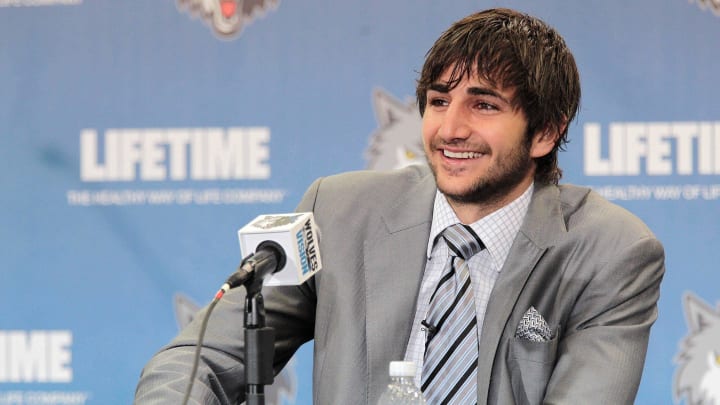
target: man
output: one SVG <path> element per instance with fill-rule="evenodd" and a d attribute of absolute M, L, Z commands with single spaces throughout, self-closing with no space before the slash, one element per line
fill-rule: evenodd
<path fill-rule="evenodd" d="M 416 166 L 393 172 L 355 172 L 317 180 L 306 193 L 297 210 L 314 212 L 321 234 L 324 271 L 300 287 L 265 288 L 267 323 L 277 330 L 275 367 L 278 372 L 302 343 L 314 338 L 314 401 L 319 404 L 375 404 L 386 383 L 388 361 L 405 359 L 417 362 L 417 382 L 430 403 L 526 404 L 545 403 L 632 404 L 638 387 L 651 326 L 657 315 L 656 304 L 664 268 L 663 247 L 640 220 L 585 188 L 558 185 L 557 152 L 567 140 L 567 126 L 576 114 L 580 96 L 579 78 L 573 57 L 561 37 L 543 22 L 512 10 L 494 9 L 465 17 L 441 36 L 428 53 L 417 87 L 418 104 L 423 118 L 423 140 L 429 168 Z M 243 400 L 242 324 L 243 292 L 239 288 L 226 295 L 211 317 L 193 397 L 198 403 L 223 404 Z M 177 403 L 185 388 L 199 328 L 196 321 L 146 366 L 136 394 L 137 403 Z M 445 229 L 459 223 L 480 252 L 458 258 L 461 249 Z M 446 293 L 455 304 L 444 308 L 436 319 L 439 297 Z M 460 339 L 441 344 L 454 327 L 464 331 Z M 438 293 L 445 281 L 466 284 Z M 468 326 L 453 326 L 470 312 Z"/>

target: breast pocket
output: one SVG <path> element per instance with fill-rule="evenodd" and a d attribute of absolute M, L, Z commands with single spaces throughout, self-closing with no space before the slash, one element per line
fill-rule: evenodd
<path fill-rule="evenodd" d="M 521 338 L 512 338 L 509 345 L 508 360 L 508 366 L 510 373 L 511 385 L 516 405 L 527 405 L 542 404 L 547 384 L 554 367 L 557 351 L 558 332 L 556 328 L 554 338 L 545 342 L 536 342 Z"/>

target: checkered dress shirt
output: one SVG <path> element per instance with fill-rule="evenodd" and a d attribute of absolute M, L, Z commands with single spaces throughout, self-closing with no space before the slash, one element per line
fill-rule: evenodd
<path fill-rule="evenodd" d="M 493 287 L 527 211 L 533 191 L 532 184 L 521 196 L 509 204 L 470 225 L 487 247 L 468 261 L 472 286 L 475 299 L 479 335 L 481 333 L 486 307 Z M 414 361 L 417 367 L 415 382 L 419 388 L 422 376 L 423 356 L 425 348 L 425 331 L 420 322 L 426 318 L 430 298 L 445 265 L 450 258 L 450 252 L 443 238 L 438 238 L 439 234 L 449 226 L 460 222 L 443 194 L 438 191 L 435 198 L 430 236 L 427 249 L 427 262 L 418 297 L 417 308 L 414 317 L 413 326 L 405 357 L 406 361 Z"/>

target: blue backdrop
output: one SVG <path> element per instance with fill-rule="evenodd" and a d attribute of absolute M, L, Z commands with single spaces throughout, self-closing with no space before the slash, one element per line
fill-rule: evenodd
<path fill-rule="evenodd" d="M 141 368 L 154 352 L 173 337 L 197 306 L 205 304 L 241 259 L 235 231 L 259 214 L 292 211 L 307 186 L 318 176 L 362 168 L 381 169 L 421 160 L 418 114 L 412 104 L 415 81 L 428 47 L 454 21 L 474 11 L 495 6 L 514 7 L 538 16 L 557 28 L 574 51 L 584 85 L 580 116 L 570 129 L 571 143 L 561 157 L 566 182 L 588 185 L 643 218 L 666 245 L 667 271 L 661 294 L 660 315 L 652 333 L 638 404 L 690 403 L 704 397 L 720 403 L 720 230 L 720 79 L 720 2 L 708 0 L 569 2 L 558 0 L 530 1 L 324 1 L 246 0 L 244 6 L 229 0 L 0 0 L 0 247 L 0 404 L 130 404 Z M 311 404 L 311 345 L 305 345 L 279 380 L 276 403 Z"/>

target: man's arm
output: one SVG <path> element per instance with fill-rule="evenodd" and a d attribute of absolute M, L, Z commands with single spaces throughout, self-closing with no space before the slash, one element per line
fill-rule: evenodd
<path fill-rule="evenodd" d="M 210 316 L 202 349 L 199 369 L 194 384 L 190 403 L 203 404 L 236 404 L 244 399 L 244 343 L 243 334 L 244 288 L 236 288 L 224 296 Z M 180 404 L 187 388 L 202 319 L 205 315 L 206 307 L 196 315 L 192 322 L 166 347 L 153 357 L 144 369 L 136 391 L 135 404 Z M 297 348 L 312 337 L 313 329 L 314 300 L 309 285 L 294 287 L 282 287 L 266 288 L 264 293 L 267 318 L 267 326 L 275 328 L 276 333 L 274 367 L 276 375 L 292 356 Z"/>
<path fill-rule="evenodd" d="M 245 398 L 244 349 L 244 336 L 243 325 L 245 289 L 239 286 L 227 293 L 216 306 L 209 319 L 202 349 L 198 372 L 193 387 L 190 404 L 237 404 Z M 177 405 L 181 403 L 188 385 L 202 320 L 208 307 L 197 313 L 192 321 L 172 342 L 153 357 L 145 367 L 136 390 L 135 404 L 151 405 L 168 404 Z M 315 283 L 313 278 L 301 286 L 277 287 L 265 287 L 263 291 L 267 326 L 276 329 L 274 367 L 275 374 L 279 373 L 298 348 L 313 337 L 315 312 Z M 297 211 L 312 211 L 319 182 L 312 185 L 299 206 Z"/>

